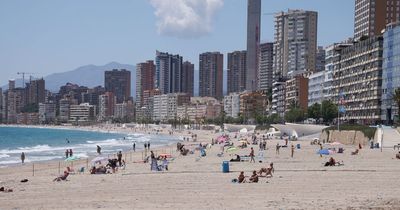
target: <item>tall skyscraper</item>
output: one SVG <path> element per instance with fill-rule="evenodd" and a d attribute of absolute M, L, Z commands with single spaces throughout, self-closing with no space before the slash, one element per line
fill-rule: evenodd
<path fill-rule="evenodd" d="M 185 93 L 189 94 L 192 97 L 194 94 L 194 64 L 188 61 L 186 61 L 183 63 L 182 72 L 182 92 Z"/>
<path fill-rule="evenodd" d="M 235 51 L 231 53 L 228 53 L 228 84 L 227 82 L 228 93 L 241 92 L 245 90 L 246 88 L 246 59 L 247 54 L 246 51 Z"/>
<path fill-rule="evenodd" d="M 268 42 L 260 44 L 260 58 L 259 73 L 260 77 L 259 88 L 260 90 L 267 91 L 272 88 L 273 74 L 273 43 L 271 42 Z"/>
<path fill-rule="evenodd" d="M 248 0 L 247 17 L 247 55 L 246 64 L 247 68 L 246 79 L 246 90 L 251 91 L 255 91 L 258 87 L 258 80 L 259 60 L 258 62 L 259 56 L 260 32 L 261 23 L 261 0 Z"/>
<path fill-rule="evenodd" d="M 106 91 L 114 93 L 117 99 L 117 103 L 121 103 L 130 99 L 131 95 L 131 72 L 127 70 L 124 69 L 120 70 L 114 69 L 111 71 L 105 71 L 105 89 Z"/>
<path fill-rule="evenodd" d="M 182 56 L 169 54 L 167 53 L 156 51 L 156 65 L 155 84 L 155 88 L 160 89 L 162 94 L 182 92 Z"/>
<path fill-rule="evenodd" d="M 357 40 L 363 36 L 368 36 L 381 35 L 382 30 L 385 29 L 386 25 L 400 20 L 400 0 L 355 0 L 355 6 L 354 29 L 354 38 Z"/>
<path fill-rule="evenodd" d="M 26 89 L 27 87 L 27 103 L 30 104 L 34 104 L 39 105 L 39 103 L 45 103 L 46 98 L 45 95 L 45 80 L 43 79 L 36 79 L 38 80 L 33 80 L 28 83 L 27 84 Z"/>
<path fill-rule="evenodd" d="M 280 78 L 290 78 L 303 73 L 315 71 L 316 65 L 317 35 L 317 12 L 312 11 L 294 10 L 288 10 L 288 12 L 280 12 L 275 15 L 275 29 L 274 52 L 274 77 L 276 81 Z"/>
<path fill-rule="evenodd" d="M 111 92 L 105 92 L 105 93 L 99 96 L 99 112 L 98 119 L 101 121 L 107 120 L 114 115 L 114 108 L 116 104 L 116 99 L 115 95 Z"/>
<path fill-rule="evenodd" d="M 222 99 L 223 95 L 223 54 L 216 52 L 208 52 L 200 54 L 199 59 L 199 96 L 207 96 L 214 97 L 218 99 Z"/>
<path fill-rule="evenodd" d="M 143 92 L 147 90 L 151 90 L 154 89 L 154 80 L 155 70 L 156 68 L 153 61 L 151 60 L 146 62 L 137 64 L 136 67 L 136 95 L 137 107 L 140 107 L 139 108 L 143 106 Z"/>

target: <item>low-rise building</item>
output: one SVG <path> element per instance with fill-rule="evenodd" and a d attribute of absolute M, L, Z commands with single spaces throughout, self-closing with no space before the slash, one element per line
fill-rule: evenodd
<path fill-rule="evenodd" d="M 39 124 L 39 114 L 37 113 L 20 113 L 16 115 L 16 122 L 17 124 L 30 125 L 35 125 Z"/>
<path fill-rule="evenodd" d="M 117 104 L 115 105 L 114 114 L 114 118 L 117 119 L 121 119 L 125 121 L 125 122 L 129 122 L 134 119 L 134 113 L 135 107 L 133 102 L 131 101 L 126 101 L 128 102 L 124 102 L 121 104 Z"/>
<path fill-rule="evenodd" d="M 98 120 L 101 121 L 105 121 L 111 118 L 114 114 L 114 107 L 116 103 L 116 96 L 111 92 L 107 92 L 99 96 L 99 109 Z"/>
<path fill-rule="evenodd" d="M 70 123 L 79 124 L 87 124 L 93 122 L 94 122 L 96 115 L 95 116 L 96 110 L 96 109 L 94 105 L 91 105 L 87 103 L 83 103 L 79 105 L 71 105 L 70 108 L 70 117 L 69 121 Z"/>
<path fill-rule="evenodd" d="M 267 96 L 262 92 L 246 92 L 240 95 L 240 113 L 245 119 L 246 120 L 255 120 L 257 116 L 262 116 L 266 114 L 267 112 L 268 103 Z"/>
<path fill-rule="evenodd" d="M 298 75 L 291 79 L 286 81 L 286 96 L 285 100 L 286 112 L 289 111 L 292 106 L 294 106 L 302 109 L 306 111 L 308 107 L 308 78 L 306 78 L 301 75 Z"/>
<path fill-rule="evenodd" d="M 153 121 L 160 121 L 165 122 L 169 120 L 177 120 L 177 107 L 190 102 L 190 98 L 189 94 L 183 93 L 171 93 L 169 94 L 157 95 L 152 98 L 154 98 L 153 105 Z"/>

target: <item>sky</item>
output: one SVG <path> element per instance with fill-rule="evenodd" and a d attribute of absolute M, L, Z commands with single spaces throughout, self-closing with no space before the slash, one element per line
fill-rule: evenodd
<path fill-rule="evenodd" d="M 19 0 L 0 0 L 0 84 L 6 84 L 8 80 L 20 77 L 16 72 L 32 72 L 37 77 L 45 76 L 53 73 L 69 71 L 81 66 L 90 64 L 101 65 L 114 61 L 126 64 L 135 64 L 144 61 L 154 59 L 156 50 L 182 55 L 184 60 L 188 60 L 195 64 L 197 70 L 199 53 L 211 51 L 219 51 L 224 54 L 226 67 L 226 53 L 246 49 L 246 26 L 247 0 L 120 0 L 116 1 L 104 0 L 37 0 L 33 1 Z M 272 13 L 294 9 L 314 10 L 318 12 L 318 45 L 323 46 L 342 41 L 352 36 L 354 20 L 354 0 L 262 0 L 261 35 L 261 41 L 273 41 L 274 25 Z"/>

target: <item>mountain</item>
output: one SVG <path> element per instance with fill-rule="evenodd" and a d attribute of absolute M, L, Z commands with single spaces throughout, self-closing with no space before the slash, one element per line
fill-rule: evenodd
<path fill-rule="evenodd" d="M 68 82 L 73 83 L 91 88 L 99 85 L 104 86 L 104 71 L 108 70 L 117 69 L 126 69 L 131 71 L 131 93 L 134 97 L 136 89 L 136 75 L 135 66 L 127 64 L 121 64 L 116 62 L 112 62 L 102 66 L 90 65 L 82 66 L 74 70 L 69 71 L 60 73 L 54 73 L 43 78 L 46 82 L 46 89 L 47 89 L 53 92 L 58 92 L 60 87 L 64 85 Z M 20 86 L 22 83 L 21 79 L 16 79 L 16 85 Z M 3 87 L 6 89 L 7 85 Z M 28 79 L 24 79 L 27 81 Z"/>

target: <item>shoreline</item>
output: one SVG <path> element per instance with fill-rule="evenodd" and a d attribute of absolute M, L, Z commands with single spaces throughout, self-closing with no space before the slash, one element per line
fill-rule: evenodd
<path fill-rule="evenodd" d="M 101 126 L 67 126 L 58 126 L 50 125 L 52 126 L 20 125 L 6 125 L 2 124 L 0 127 L 19 128 L 45 129 L 63 130 L 80 131 L 98 133 L 110 133 L 114 134 L 125 135 L 125 137 L 136 134 L 139 134 L 151 136 L 173 136 L 176 138 L 173 142 L 168 141 L 164 144 L 160 145 L 152 145 L 152 149 L 157 150 L 170 148 L 172 145 L 182 141 L 182 135 L 176 135 L 176 132 L 172 135 L 168 135 L 167 133 L 161 132 L 157 134 L 150 131 L 146 129 L 144 130 L 136 130 L 128 129 L 121 127 L 114 125 L 116 124 L 107 125 L 107 127 Z M 16 163 L 0 165 L 0 169 L 14 167 L 19 167 L 24 165 L 41 164 L 52 164 L 62 162 L 64 162 L 65 158 L 55 158 L 50 160 L 41 160 L 37 161 L 25 162 L 25 164 L 20 163 Z M 73 162 L 78 162 L 94 158 L 99 155 L 89 155 L 85 157 Z M 116 150 L 110 153 L 103 153 L 100 155 L 107 155 L 108 157 L 115 156 L 119 150 Z M 125 154 L 128 154 L 133 151 L 132 147 L 131 149 L 122 150 L 123 155 L 125 158 Z M 135 152 L 140 152 L 144 151 L 144 148 L 137 148 Z"/>

